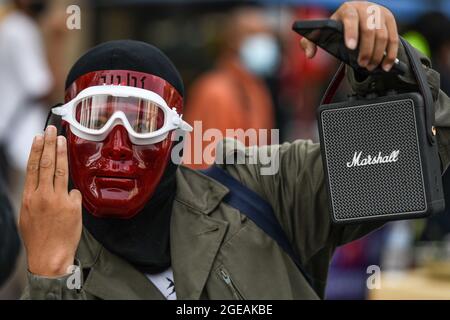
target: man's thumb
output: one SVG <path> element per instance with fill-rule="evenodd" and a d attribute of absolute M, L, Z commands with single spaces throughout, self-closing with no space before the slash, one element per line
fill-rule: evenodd
<path fill-rule="evenodd" d="M 303 49 L 308 59 L 309 58 L 313 58 L 315 55 L 317 50 L 317 46 L 306 38 L 302 38 L 300 42 L 301 46 Z"/>

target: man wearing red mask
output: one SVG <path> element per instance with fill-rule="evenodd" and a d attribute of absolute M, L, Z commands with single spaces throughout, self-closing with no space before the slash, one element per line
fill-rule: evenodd
<path fill-rule="evenodd" d="M 66 104 L 53 109 L 53 114 L 62 118 L 62 135 L 58 136 L 55 127 L 49 125 L 44 136 L 36 136 L 30 155 L 20 223 L 28 259 L 29 279 L 24 298 L 43 299 L 310 299 L 323 298 L 329 262 L 336 246 L 361 237 L 377 227 L 373 224 L 345 226 L 332 224 L 329 214 L 319 146 L 304 140 L 266 148 L 279 155 L 279 170 L 271 175 L 260 175 L 260 164 L 226 164 L 219 167 L 269 204 L 301 263 L 301 268 L 278 243 L 226 200 L 231 191 L 221 183 L 199 172 L 177 165 L 171 154 L 174 149 L 173 134 L 192 130 L 182 119 L 183 88 L 181 79 L 172 63 L 155 47 L 136 41 L 114 41 L 95 47 L 79 59 L 70 72 L 66 84 Z M 361 38 L 359 64 L 371 70 L 379 64 L 388 71 L 396 56 L 407 64 L 404 48 L 398 46 L 398 37 L 393 16 L 387 9 L 380 7 L 383 26 L 380 30 L 368 30 L 364 27 L 370 2 L 348 2 L 331 17 L 344 22 L 347 47 L 354 49 Z M 429 61 L 423 60 L 436 103 L 437 136 L 443 168 L 447 168 L 449 160 L 450 101 L 439 89 L 438 74 L 429 68 Z M 363 93 L 373 87 L 411 88 L 413 78 L 385 74 L 358 81 L 350 71 L 349 78 L 354 90 Z M 71 270 L 72 264 L 78 267 L 81 286 L 73 286 Z M 304 40 L 302 44 L 309 57 L 314 57 L 316 47 Z M 225 152 L 239 152 L 225 144 Z"/>
<path fill-rule="evenodd" d="M 79 59 L 69 73 L 66 83 L 65 105 L 53 109 L 53 118 L 56 114 L 62 118 L 61 130 L 67 141 L 68 168 L 71 175 L 70 183 L 83 195 L 83 224 L 86 230 L 109 251 L 130 263 L 138 270 L 147 275 L 157 274 L 168 269 L 171 263 L 169 243 L 170 221 L 176 186 L 175 174 L 177 167 L 171 159 L 171 151 L 174 145 L 173 138 L 176 130 L 191 130 L 181 117 L 183 102 L 183 85 L 177 70 L 164 54 L 154 47 L 141 42 L 125 40 L 109 42 L 96 47 Z M 56 158 L 55 185 L 67 188 L 65 163 L 61 163 Z M 47 157 L 47 150 L 53 153 L 52 149 L 44 148 L 39 175 L 39 188 L 41 188 L 41 176 L 45 171 L 42 166 Z M 55 127 L 49 126 L 45 134 L 45 141 L 56 137 Z M 57 151 L 64 141 L 61 136 L 56 141 Z M 80 194 L 73 190 L 70 196 L 77 200 Z M 36 137 L 35 145 L 43 142 L 43 137 Z M 80 228 L 79 223 L 74 222 L 73 227 Z M 164 276 L 172 280 L 170 272 Z"/>

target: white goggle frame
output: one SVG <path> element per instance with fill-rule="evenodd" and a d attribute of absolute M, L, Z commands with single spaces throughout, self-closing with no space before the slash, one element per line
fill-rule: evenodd
<path fill-rule="evenodd" d="M 162 97 L 156 93 L 148 90 L 134 87 L 117 85 L 102 85 L 89 87 L 81 91 L 74 99 L 63 105 L 52 109 L 52 113 L 60 116 L 70 124 L 71 131 L 77 136 L 83 139 L 97 142 L 105 140 L 110 131 L 117 125 L 123 125 L 126 129 L 133 144 L 142 145 L 154 144 L 162 141 L 167 138 L 168 134 L 171 130 L 179 129 L 185 132 L 189 132 L 193 130 L 192 126 L 183 120 L 181 115 L 177 113 L 175 108 L 170 108 Z M 161 107 L 164 114 L 164 122 L 161 128 L 149 133 L 137 133 L 130 124 L 124 112 L 116 110 L 101 129 L 91 129 L 81 125 L 75 118 L 75 108 L 79 102 L 86 98 L 99 95 L 107 95 L 115 97 L 129 97 L 138 98 L 151 101 L 157 104 Z"/>

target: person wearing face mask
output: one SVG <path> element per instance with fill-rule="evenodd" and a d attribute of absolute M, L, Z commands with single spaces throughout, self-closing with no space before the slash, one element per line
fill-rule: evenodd
<path fill-rule="evenodd" d="M 273 74 L 277 69 L 280 57 L 279 47 L 276 38 L 267 22 L 267 18 L 262 9 L 255 7 L 236 8 L 227 18 L 224 27 L 222 51 L 217 61 L 216 68 L 196 80 L 189 91 L 185 119 L 192 124 L 196 121 L 201 121 L 202 133 L 196 126 L 185 147 L 189 152 L 185 152 L 184 163 L 192 168 L 205 168 L 212 163 L 203 158 L 201 163 L 194 161 L 196 151 L 191 143 L 195 134 L 201 134 L 206 130 L 212 128 L 220 130 L 223 136 L 226 136 L 226 129 L 273 129 L 275 124 L 273 103 L 268 89 L 263 79 Z M 214 106 L 214 113 L 210 112 L 212 106 Z M 248 144 L 248 141 L 240 141 Z M 266 143 L 270 143 L 269 138 Z"/>
<path fill-rule="evenodd" d="M 193 129 L 183 118 L 183 83 L 175 67 L 160 50 L 143 42 L 121 40 L 100 44 L 83 55 L 72 67 L 66 82 L 65 104 L 54 107 L 48 122 L 59 126 L 48 125 L 44 135 L 35 136 L 30 155 L 19 223 L 28 258 L 28 283 L 23 299 L 323 299 L 329 263 L 336 247 L 359 238 L 377 228 L 379 224 L 334 225 L 330 218 L 319 145 L 303 140 L 261 148 L 278 155 L 279 170 L 269 175 L 261 174 L 262 163 L 218 163 L 206 171 L 197 171 L 178 164 L 176 137 Z M 353 49 L 361 38 L 360 65 L 369 68 L 380 64 L 388 70 L 396 57 L 408 65 L 403 46 L 399 47 L 394 17 L 386 8 L 379 7 L 384 27 L 377 31 L 371 41 L 367 30 L 360 29 L 358 21 L 366 21 L 369 2 L 348 2 L 331 17 L 344 22 L 346 46 Z M 422 58 L 436 103 L 437 140 L 443 169 L 450 164 L 450 100 L 439 88 L 439 75 L 430 68 L 429 60 Z M 353 88 L 361 94 L 374 88 L 390 86 L 399 90 L 410 90 L 415 83 L 411 75 L 378 74 L 358 81 L 349 69 L 348 78 Z M 237 147 L 232 139 L 224 139 L 223 155 L 246 154 L 250 149 Z M 265 220 L 276 232 L 264 227 L 253 213 L 273 213 Z M 302 39 L 302 46 L 309 57 L 314 57 L 316 46 Z M 391 41 L 379 42 L 383 32 L 389 32 Z M 214 104 L 208 112 L 214 113 Z"/>

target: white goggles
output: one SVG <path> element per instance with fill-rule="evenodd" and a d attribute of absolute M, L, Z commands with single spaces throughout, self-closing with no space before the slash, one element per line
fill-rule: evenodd
<path fill-rule="evenodd" d="M 179 129 L 186 132 L 192 131 L 192 127 L 177 113 L 175 108 L 170 108 L 161 96 L 151 91 L 135 87 L 112 85 L 91 86 L 81 91 L 74 99 L 63 105 L 52 109 L 53 113 L 60 116 L 69 123 L 72 133 L 81 138 L 92 141 L 103 141 L 115 125 L 123 125 L 126 129 L 133 144 L 140 145 L 154 144 L 163 141 L 171 130 Z"/>

